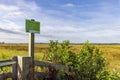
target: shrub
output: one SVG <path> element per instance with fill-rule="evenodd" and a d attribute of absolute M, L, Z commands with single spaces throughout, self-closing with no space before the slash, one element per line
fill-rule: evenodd
<path fill-rule="evenodd" d="M 79 63 L 77 67 L 79 73 L 78 76 L 79 74 L 79 79 L 82 80 L 101 80 L 101 76 L 98 77 L 98 76 L 102 71 L 102 75 L 104 73 L 106 73 L 102 76 L 106 77 L 107 76 L 106 65 L 105 59 L 102 57 L 102 52 L 98 49 L 93 46 L 90 45 L 88 41 L 83 45 L 83 46 L 79 53 L 78 54 L 78 61 Z"/>
<path fill-rule="evenodd" d="M 106 61 L 102 56 L 102 51 L 101 51 L 94 46 L 90 45 L 88 41 L 84 44 L 82 48 L 81 48 L 79 53 L 74 53 L 74 52 L 70 50 L 70 45 L 68 44 L 70 44 L 68 40 L 63 41 L 60 45 L 58 45 L 58 41 L 55 41 L 51 40 L 49 45 L 50 47 L 50 53 L 48 57 L 49 61 L 53 63 L 60 64 L 67 66 L 68 66 L 75 69 L 75 70 L 72 75 L 71 75 L 68 77 L 72 76 L 72 78 L 74 77 L 74 80 L 117 80 L 119 79 L 119 77 L 113 73 L 112 73 L 108 71 L 107 70 L 106 65 Z M 62 73 L 63 77 L 62 75 L 62 80 L 66 80 L 66 76 L 65 78 L 66 72 Z M 73 80 L 73 79 L 70 79 L 72 80 Z"/>

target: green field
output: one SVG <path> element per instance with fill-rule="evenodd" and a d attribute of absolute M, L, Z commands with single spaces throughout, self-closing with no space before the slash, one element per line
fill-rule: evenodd
<path fill-rule="evenodd" d="M 112 71 L 119 71 L 120 73 L 120 45 L 95 45 L 95 47 L 99 48 L 103 53 L 103 55 L 108 63 L 108 69 Z M 28 45 L 26 44 L 0 44 L 0 60 L 10 59 L 14 56 L 27 56 L 28 54 Z M 45 57 L 49 52 L 49 45 L 47 44 L 35 44 L 35 59 L 38 60 L 44 60 L 42 59 L 46 60 L 43 58 L 47 58 Z M 78 51 L 79 53 L 79 51 L 82 46 L 83 45 L 71 45 L 71 49 L 77 53 Z"/>

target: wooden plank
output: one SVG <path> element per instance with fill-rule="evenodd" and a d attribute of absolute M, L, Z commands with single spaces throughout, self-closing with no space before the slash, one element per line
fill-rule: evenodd
<path fill-rule="evenodd" d="M 32 62 L 32 57 L 25 56 L 27 57 L 23 56 L 18 56 L 18 80 L 34 80 L 34 75 L 33 77 L 34 73 L 34 68 L 31 66 L 33 65 Z"/>
<path fill-rule="evenodd" d="M 12 80 L 17 80 L 17 71 L 18 67 L 17 69 L 18 65 L 17 67 L 18 63 L 17 60 L 17 56 L 16 56 L 12 58 L 13 61 L 17 61 L 16 62 L 15 64 L 12 64 L 12 78 L 13 76 Z"/>
<path fill-rule="evenodd" d="M 0 61 L 0 67 L 11 66 L 11 65 L 16 63 L 16 61 L 8 60 L 3 60 L 5 61 Z"/>
<path fill-rule="evenodd" d="M 46 62 L 38 61 L 34 61 L 35 65 L 35 66 L 46 67 L 50 67 L 50 66 L 54 67 L 58 70 L 64 70 L 68 71 L 71 70 L 71 71 L 75 70 L 67 66 L 59 65 L 54 64 Z"/>

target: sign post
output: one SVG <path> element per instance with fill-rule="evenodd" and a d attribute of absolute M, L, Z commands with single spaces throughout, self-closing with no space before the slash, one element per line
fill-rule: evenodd
<path fill-rule="evenodd" d="M 34 80 L 34 36 L 35 38 L 34 33 L 40 33 L 40 22 L 36 21 L 33 19 L 30 20 L 26 20 L 26 24 L 25 22 L 26 28 L 26 32 L 30 33 L 29 34 L 29 52 L 28 50 L 29 54 L 29 55 L 32 59 L 32 65 L 31 63 L 32 70 L 30 70 L 30 74 L 31 72 L 30 76 L 31 76 L 30 80 Z"/>
<path fill-rule="evenodd" d="M 32 57 L 33 61 L 34 59 L 34 33 L 29 33 L 29 56 Z"/>
<path fill-rule="evenodd" d="M 33 59 L 34 61 L 34 33 L 40 33 L 40 22 L 36 21 L 33 19 L 29 20 L 26 20 L 26 32 L 30 33 L 29 34 L 29 57 L 30 55 Z"/>

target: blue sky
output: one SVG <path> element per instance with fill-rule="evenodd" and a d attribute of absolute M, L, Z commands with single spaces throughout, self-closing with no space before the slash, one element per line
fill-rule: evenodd
<path fill-rule="evenodd" d="M 34 19 L 41 22 L 41 30 L 40 34 L 35 34 L 35 42 L 49 42 L 49 40 L 59 40 L 60 43 L 63 40 L 70 40 L 71 43 L 82 43 L 88 40 L 93 43 L 120 43 L 120 0 L 0 0 L 0 17 L 1 15 L 0 22 L 0 42 L 13 43 L 27 43 L 28 41 L 28 33 L 25 32 L 25 19 Z"/>

